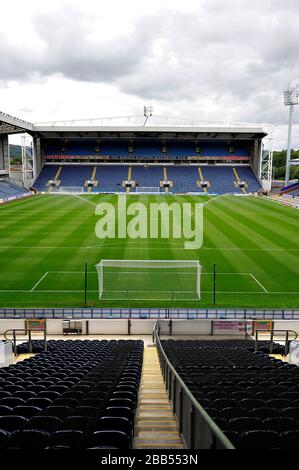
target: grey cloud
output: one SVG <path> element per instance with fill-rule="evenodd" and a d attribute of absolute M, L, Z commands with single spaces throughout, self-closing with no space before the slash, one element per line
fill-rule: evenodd
<path fill-rule="evenodd" d="M 101 42 L 96 42 L 90 38 L 90 25 L 97 27 L 96 21 L 87 14 L 73 8 L 65 8 L 57 14 L 35 16 L 32 21 L 34 28 L 39 37 L 39 48 L 34 49 L 25 55 L 21 48 L 17 50 L 10 44 L 8 40 L 2 37 L 0 48 L 2 66 L 0 73 L 0 79 L 4 80 L 15 79 L 28 79 L 33 73 L 38 73 L 42 76 L 48 76 L 59 73 L 68 78 L 93 82 L 108 82 L 133 71 L 144 55 L 148 55 L 153 36 L 149 34 L 150 30 L 140 28 L 134 33 L 127 36 Z"/>
<path fill-rule="evenodd" d="M 297 51 L 299 39 L 297 0 L 225 0 L 200 0 L 197 13 L 180 13 L 170 10 L 161 11 L 157 14 L 136 20 L 135 28 L 127 34 L 113 39 L 95 40 L 90 33 L 95 28 L 100 28 L 105 18 L 93 18 L 88 14 L 73 8 L 64 9 L 53 15 L 42 15 L 32 18 L 32 23 L 39 40 L 38 47 L 32 46 L 32 51 L 25 54 L 21 47 L 15 48 L 6 37 L 0 37 L 0 51 L 1 59 L 0 80 L 31 80 L 33 75 L 38 74 L 43 77 L 59 74 L 70 79 L 88 82 L 113 84 L 123 93 L 162 103 L 166 106 L 180 106 L 184 109 L 201 109 L 203 117 L 215 115 L 222 106 L 221 116 L 231 115 L 231 120 L 281 123 L 285 123 L 286 115 L 281 96 L 283 89 L 294 79 L 299 78 L 299 56 Z M 204 108 L 207 102 L 211 104 L 212 111 Z M 299 113 L 295 113 L 295 122 L 299 123 Z"/>

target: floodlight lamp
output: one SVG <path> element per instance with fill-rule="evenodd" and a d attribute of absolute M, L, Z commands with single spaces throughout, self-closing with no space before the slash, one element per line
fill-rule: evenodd
<path fill-rule="evenodd" d="M 147 118 L 152 116 L 153 111 L 153 107 L 151 106 L 144 106 L 144 116 Z"/>
<path fill-rule="evenodd" d="M 294 89 L 289 89 L 284 91 L 284 102 L 285 106 L 289 106 L 298 105 L 298 92 L 296 88 L 292 88 Z"/>

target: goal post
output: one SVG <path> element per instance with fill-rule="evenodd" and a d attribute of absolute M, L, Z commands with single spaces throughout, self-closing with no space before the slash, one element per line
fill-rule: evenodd
<path fill-rule="evenodd" d="M 137 186 L 135 187 L 135 191 L 136 193 L 149 194 L 156 194 L 160 193 L 160 187 L 144 187 Z"/>
<path fill-rule="evenodd" d="M 201 266 L 198 260 L 122 260 L 102 259 L 96 266 L 98 276 L 99 296 L 100 299 L 104 297 L 111 299 L 119 300 L 127 298 L 138 300 L 152 299 L 161 300 L 172 298 L 183 299 L 192 299 L 197 300 L 201 298 Z"/>

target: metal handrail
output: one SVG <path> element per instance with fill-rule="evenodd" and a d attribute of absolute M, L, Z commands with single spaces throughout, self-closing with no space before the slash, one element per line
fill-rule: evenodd
<path fill-rule="evenodd" d="M 159 322 L 156 320 L 154 323 L 154 325 L 152 335 L 152 340 L 154 344 L 156 340 L 156 335 L 159 336 L 160 331 Z"/>
<path fill-rule="evenodd" d="M 273 329 L 269 330 L 265 330 L 261 329 L 255 330 L 255 351 L 259 350 L 258 349 L 258 334 L 261 332 L 266 333 L 270 333 L 270 345 L 269 349 L 271 355 L 273 350 L 274 337 L 274 333 L 281 332 L 285 333 L 285 347 L 284 345 L 285 351 L 285 355 L 289 354 L 288 353 L 289 343 L 289 334 L 293 332 L 294 336 L 293 340 L 296 340 L 298 336 L 297 332 L 293 330 L 277 329 Z"/>
<path fill-rule="evenodd" d="M 161 369 L 168 394 L 173 406 L 173 412 L 176 416 L 178 421 L 179 429 L 189 449 L 211 449 L 215 448 L 222 449 L 235 449 L 233 445 L 196 399 L 192 393 L 188 388 L 169 360 L 162 346 L 159 335 L 159 321 L 156 321 L 153 331 L 154 341 L 156 343 Z M 190 404 L 185 411 L 189 411 L 188 422 L 188 430 L 184 424 L 184 404 L 189 400 Z M 176 408 L 179 401 L 179 409 Z M 198 425 L 196 428 L 196 421 Z"/>
<path fill-rule="evenodd" d="M 28 333 L 29 351 L 31 354 L 32 352 L 32 338 L 31 333 L 34 332 L 43 332 L 44 334 L 44 351 L 47 351 L 47 330 L 45 329 L 34 330 L 25 328 L 23 329 L 9 329 L 4 332 L 4 338 L 8 341 L 10 341 L 13 345 L 13 351 L 15 356 L 17 356 L 17 332 L 22 332 L 26 334 L 27 335 Z M 7 337 L 7 334 L 11 333 L 12 331 L 13 338 L 11 339 Z"/>

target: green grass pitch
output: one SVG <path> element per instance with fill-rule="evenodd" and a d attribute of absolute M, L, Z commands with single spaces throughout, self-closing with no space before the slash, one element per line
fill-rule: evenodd
<path fill-rule="evenodd" d="M 101 240 L 95 236 L 95 225 L 99 217 L 95 213 L 96 204 L 104 201 L 116 204 L 117 195 L 41 195 L 0 206 L 0 307 L 84 307 L 84 263 L 88 262 L 88 288 L 87 305 L 93 307 L 213 307 L 213 264 L 216 264 L 216 307 L 268 308 L 299 308 L 299 214 L 298 210 L 253 197 L 221 196 L 210 200 L 209 196 L 152 196 L 146 195 L 130 196 L 127 202 L 204 202 L 204 245 L 198 250 L 184 250 L 182 239 L 109 239 Z M 99 301 L 97 278 L 95 266 L 102 259 L 198 259 L 203 267 L 201 283 L 201 299 L 188 295 L 184 296 L 174 292 L 163 294 L 163 298 L 156 293 L 145 293 L 137 298 L 129 291 L 111 295 L 104 295 Z M 163 284 L 163 275 L 158 282 Z"/>

